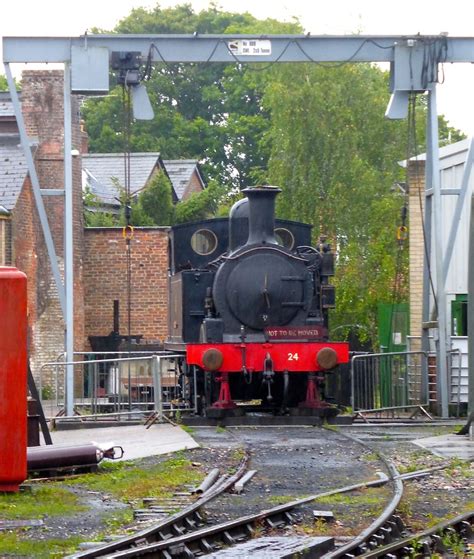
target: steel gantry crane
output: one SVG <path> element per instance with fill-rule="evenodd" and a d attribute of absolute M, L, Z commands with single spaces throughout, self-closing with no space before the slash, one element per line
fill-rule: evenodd
<path fill-rule="evenodd" d="M 449 349 L 445 284 L 446 271 L 456 235 L 458 222 L 454 221 L 444 252 L 441 223 L 441 194 L 439 168 L 436 88 L 439 66 L 443 63 L 474 63 L 474 38 L 440 36 L 361 36 L 259 35 L 194 35 L 87 35 L 76 37 L 3 37 L 3 61 L 37 207 L 66 324 L 66 362 L 73 362 L 73 234 L 71 113 L 71 92 L 89 95 L 106 94 L 109 90 L 109 66 L 112 59 L 123 58 L 124 53 L 148 62 L 185 63 L 327 63 L 388 62 L 391 66 L 391 81 L 392 95 L 387 111 L 388 118 L 403 118 L 407 115 L 409 96 L 411 92 L 428 92 L 425 216 L 427 254 L 433 245 L 436 263 L 436 293 L 438 304 L 437 326 L 439 337 L 437 350 L 438 376 L 438 392 L 441 396 L 440 412 L 443 417 L 448 416 L 448 375 L 447 356 Z M 64 63 L 64 90 L 65 280 L 63 284 L 58 264 L 19 102 L 10 67 L 14 63 Z M 73 365 L 68 365 L 66 375 L 66 415 L 73 414 Z M 429 272 L 425 261 L 423 307 L 423 322 L 430 322 Z M 472 164 L 472 152 L 465 164 L 465 176 L 458 194 L 458 212 L 462 207 L 468 188 L 468 179 Z M 429 351 L 428 331 L 424 329 L 421 349 Z M 423 389 L 427 397 L 428 390 L 426 370 L 423 376 Z"/>

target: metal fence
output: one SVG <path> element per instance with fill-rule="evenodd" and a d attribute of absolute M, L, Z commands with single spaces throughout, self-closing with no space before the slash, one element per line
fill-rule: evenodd
<path fill-rule="evenodd" d="M 73 401 L 74 417 L 89 418 L 100 416 L 112 416 L 133 419 L 155 412 L 161 417 L 165 411 L 176 414 L 178 410 L 197 410 L 195 391 L 191 388 L 196 384 L 195 371 L 188 375 L 183 368 L 183 355 L 166 352 L 135 352 L 131 354 L 109 352 L 100 354 L 104 358 L 96 359 L 96 353 L 76 353 L 74 362 L 67 362 L 62 359 L 44 364 L 39 371 L 38 388 L 45 415 L 50 418 L 61 417 L 66 418 L 65 404 L 66 384 L 66 365 L 73 365 L 74 373 Z"/>
<path fill-rule="evenodd" d="M 419 412 L 429 415 L 424 408 L 428 405 L 427 387 L 423 372 L 427 370 L 427 355 L 419 350 L 411 352 L 367 354 L 353 356 L 351 360 L 351 405 L 355 414 L 363 417 L 364 414 L 372 412 L 385 412 L 393 416 L 400 411 L 413 409 L 415 414 Z"/>

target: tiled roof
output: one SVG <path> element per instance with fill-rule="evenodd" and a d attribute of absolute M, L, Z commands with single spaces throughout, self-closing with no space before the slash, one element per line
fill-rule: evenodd
<path fill-rule="evenodd" d="M 82 163 L 83 173 L 86 183 L 94 194 L 104 203 L 114 205 L 118 205 L 117 198 L 119 195 L 119 189 L 117 183 L 123 187 L 125 183 L 124 158 L 123 154 L 117 153 L 110 154 L 84 154 L 82 157 Z M 152 172 L 159 160 L 159 153 L 153 152 L 147 153 L 132 153 L 130 159 L 130 190 L 132 194 L 142 189 L 146 184 Z"/>
<path fill-rule="evenodd" d="M 195 170 L 199 173 L 197 166 L 197 160 L 164 160 L 165 167 L 174 189 L 178 200 L 182 200 L 192 175 Z"/>
<path fill-rule="evenodd" d="M 14 113 L 13 106 L 9 92 L 0 92 L 0 117 L 15 117 Z"/>
<path fill-rule="evenodd" d="M 200 177 L 197 160 L 168 160 L 162 161 L 158 152 L 146 152 L 144 153 L 130 153 L 130 189 L 132 193 L 139 191 L 145 186 L 150 177 L 152 172 L 156 165 L 162 165 L 172 184 L 176 199 L 181 201 L 193 173 L 196 169 Z M 117 199 L 119 192 L 116 183 L 124 186 L 124 155 L 119 153 L 109 154 L 86 154 L 82 156 L 82 164 L 84 185 L 88 185 L 91 190 L 104 204 L 113 205 L 118 205 Z"/>
<path fill-rule="evenodd" d="M 21 147 L 19 136 L 15 134 L 0 134 L 0 204 L 8 210 L 12 210 L 15 206 L 17 200 L 28 172 L 27 167 L 26 160 Z"/>

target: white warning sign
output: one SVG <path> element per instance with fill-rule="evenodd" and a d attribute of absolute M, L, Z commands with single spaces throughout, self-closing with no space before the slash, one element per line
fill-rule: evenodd
<path fill-rule="evenodd" d="M 228 48 L 234 55 L 239 56 L 267 56 L 271 55 L 271 40 L 245 39 L 243 40 L 236 40 L 228 42 Z"/>

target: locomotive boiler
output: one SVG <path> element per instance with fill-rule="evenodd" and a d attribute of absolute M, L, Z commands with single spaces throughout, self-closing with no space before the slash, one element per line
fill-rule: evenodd
<path fill-rule="evenodd" d="M 246 197 L 233 205 L 228 220 L 218 219 L 173 227 L 171 237 L 170 338 L 167 347 L 184 351 L 187 370 L 196 368 L 196 391 L 202 411 L 210 416 L 239 413 L 244 409 L 241 403 L 250 402 L 278 413 L 299 411 L 319 415 L 336 414 L 337 410 L 324 399 L 324 380 L 338 365 L 348 361 L 348 344 L 328 341 L 328 310 L 334 306 L 334 287 L 329 283 L 334 271 L 334 256 L 327 244 L 311 247 L 311 227 L 295 221 L 275 220 L 275 199 L 281 189 L 269 186 L 244 189 Z"/>

